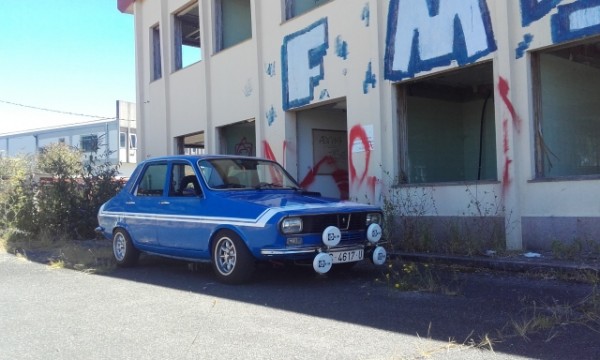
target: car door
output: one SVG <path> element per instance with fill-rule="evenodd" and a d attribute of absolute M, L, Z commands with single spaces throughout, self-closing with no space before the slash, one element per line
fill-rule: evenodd
<path fill-rule="evenodd" d="M 162 247 L 168 248 L 172 255 L 184 257 L 203 257 L 208 256 L 208 239 L 214 225 L 206 220 L 206 208 L 204 194 L 194 168 L 191 163 L 184 161 L 176 161 L 171 164 L 169 171 L 169 191 L 160 207 L 164 217 L 159 232 L 159 242 Z"/>
<path fill-rule="evenodd" d="M 168 166 L 167 162 L 154 162 L 146 165 L 132 191 L 130 198 L 126 201 L 125 206 L 127 228 L 129 233 L 135 242 L 143 246 L 156 246 L 159 244 L 158 237 L 158 231 L 162 225 L 162 209 L 165 198 L 165 189 Z"/>

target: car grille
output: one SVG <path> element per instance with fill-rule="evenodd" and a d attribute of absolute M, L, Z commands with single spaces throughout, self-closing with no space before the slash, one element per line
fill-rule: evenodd
<path fill-rule="evenodd" d="M 302 216 L 303 222 L 303 233 L 321 233 L 329 226 L 337 226 L 342 232 L 347 231 L 351 231 L 362 230 L 366 228 L 366 213 L 358 212 L 360 213 L 346 213 L 326 214 L 306 216 Z"/>

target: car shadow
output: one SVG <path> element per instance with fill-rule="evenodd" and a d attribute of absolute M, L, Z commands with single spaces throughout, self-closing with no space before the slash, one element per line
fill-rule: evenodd
<path fill-rule="evenodd" d="M 397 290 L 394 283 L 387 283 L 386 270 L 366 262 L 344 271 L 333 271 L 325 275 L 318 275 L 308 266 L 288 266 L 281 264 L 267 264 L 259 266 L 251 282 L 240 285 L 228 285 L 217 282 L 209 264 L 195 264 L 143 255 L 137 267 L 120 268 L 104 276 L 181 290 L 339 321 L 461 345 L 489 349 L 485 344 L 486 339 L 493 340 L 493 351 L 534 358 L 587 358 L 599 356 L 598 333 L 580 324 L 561 324 L 551 332 L 539 331 L 519 336 L 516 326 L 527 321 L 532 303 L 537 305 L 540 310 L 558 304 L 574 304 L 590 293 L 592 286 L 553 280 L 532 280 L 521 276 L 491 272 L 455 272 L 439 269 L 439 281 L 459 284 L 458 291 L 439 293 Z"/>

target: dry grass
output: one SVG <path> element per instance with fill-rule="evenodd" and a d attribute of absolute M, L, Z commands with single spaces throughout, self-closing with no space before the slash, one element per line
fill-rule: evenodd
<path fill-rule="evenodd" d="M 495 341 L 486 334 L 477 338 L 473 337 L 474 333 L 473 330 L 465 339 L 463 342 L 458 342 L 454 339 L 449 339 L 447 343 L 436 346 L 429 346 L 419 349 L 419 357 L 424 358 L 429 358 L 442 353 L 448 353 L 454 351 L 462 351 L 472 349 L 494 352 L 494 345 Z M 432 324 L 430 323 L 428 328 L 427 339 L 432 340 L 431 333 Z M 421 340 L 423 339 L 417 333 L 417 337 Z"/>
<path fill-rule="evenodd" d="M 573 304 L 561 304 L 556 301 L 550 304 L 539 304 L 534 301 L 529 305 L 524 307 L 518 319 L 513 319 L 499 332 L 502 337 L 511 337 L 518 336 L 529 342 L 531 336 L 535 335 L 542 336 L 545 342 L 550 342 L 561 334 L 567 331 L 569 326 L 583 326 L 600 334 L 600 290 L 595 285 L 590 294 L 578 302 Z"/>
<path fill-rule="evenodd" d="M 41 237 L 33 239 L 25 234 L 9 234 L 0 238 L 0 250 L 6 252 L 10 253 L 27 260 L 41 262 L 48 264 L 51 269 L 72 269 L 88 273 L 106 273 L 112 271 L 116 267 L 109 242 L 92 240 L 86 241 L 75 241 L 63 238 L 59 239 L 54 239 L 47 237 Z"/>

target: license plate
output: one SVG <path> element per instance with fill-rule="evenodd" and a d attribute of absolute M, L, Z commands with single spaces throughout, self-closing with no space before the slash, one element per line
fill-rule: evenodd
<path fill-rule="evenodd" d="M 330 255 L 332 259 L 333 264 L 340 263 L 354 262 L 358 261 L 363 260 L 364 256 L 364 249 L 354 249 L 356 250 L 337 251 L 331 252 Z"/>

